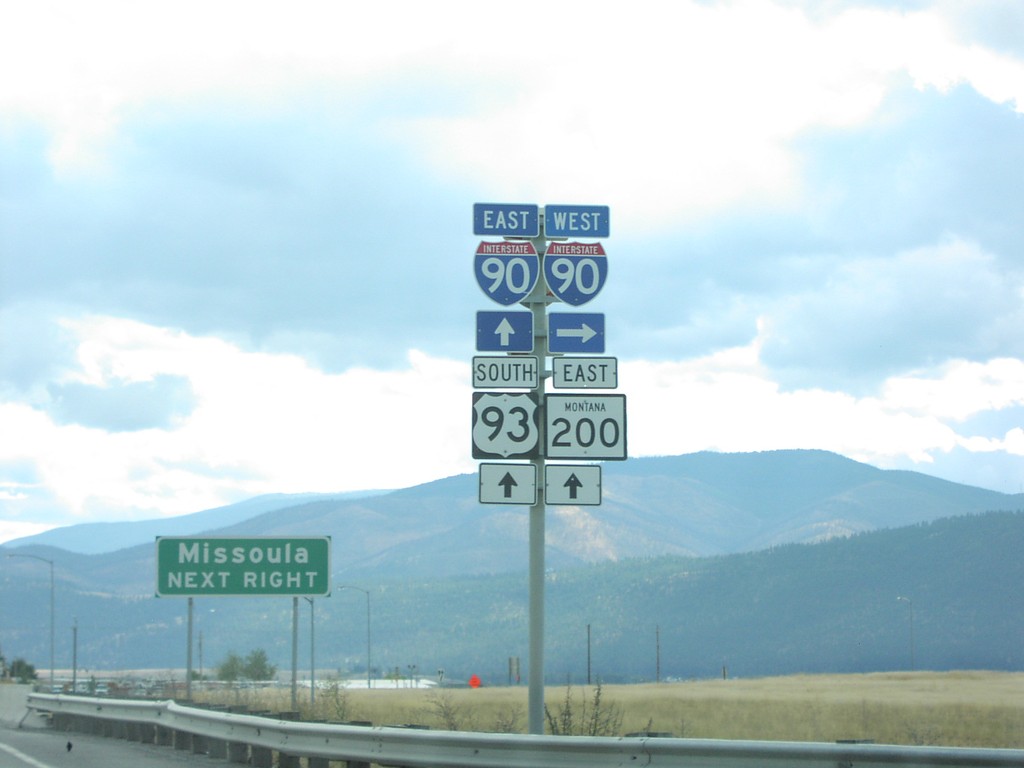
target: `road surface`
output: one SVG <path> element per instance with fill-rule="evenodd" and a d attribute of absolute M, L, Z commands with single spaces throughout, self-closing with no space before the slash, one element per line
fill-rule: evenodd
<path fill-rule="evenodd" d="M 38 715 L 28 712 L 24 702 L 32 687 L 0 683 L 0 765 L 4 768 L 180 768 L 185 765 L 194 765 L 198 757 L 187 752 L 79 733 L 62 733 L 55 731 Z M 70 741 L 72 749 L 68 751 L 67 746 Z"/>

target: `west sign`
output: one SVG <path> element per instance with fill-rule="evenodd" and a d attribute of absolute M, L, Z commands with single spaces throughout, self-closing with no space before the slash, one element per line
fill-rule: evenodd
<path fill-rule="evenodd" d="M 278 538 L 266 537 L 244 538 L 157 537 L 157 580 L 156 593 L 157 597 L 176 596 L 326 596 L 330 594 L 330 537 L 304 538 Z"/>

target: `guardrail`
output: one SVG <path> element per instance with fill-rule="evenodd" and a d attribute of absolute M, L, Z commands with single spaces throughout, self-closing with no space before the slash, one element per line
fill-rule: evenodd
<path fill-rule="evenodd" d="M 689 768 L 878 768 L 897 766 L 904 768 L 1021 768 L 1024 764 L 1024 750 L 894 746 L 890 745 L 736 741 L 650 737 L 575 737 L 452 732 L 395 727 L 296 722 L 279 718 L 209 710 L 166 701 L 150 702 L 42 694 L 30 694 L 28 708 L 51 715 L 53 726 L 60 730 L 76 730 L 192 751 L 236 763 L 249 763 L 260 768 L 281 768 L 299 768 L 302 757 L 310 768 L 328 768 L 329 761 L 347 761 L 349 768 L 366 768 L 371 764 L 408 767 L 443 766 L 454 768 L 620 768 L 628 766 L 685 766 Z"/>

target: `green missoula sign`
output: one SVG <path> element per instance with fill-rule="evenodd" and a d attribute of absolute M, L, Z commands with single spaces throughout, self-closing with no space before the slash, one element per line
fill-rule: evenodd
<path fill-rule="evenodd" d="M 209 596 L 326 596 L 330 594 L 330 537 L 304 538 L 287 538 L 265 537 L 243 538 L 156 537 L 157 584 L 156 593 L 157 597 L 178 596 L 190 597 Z"/>

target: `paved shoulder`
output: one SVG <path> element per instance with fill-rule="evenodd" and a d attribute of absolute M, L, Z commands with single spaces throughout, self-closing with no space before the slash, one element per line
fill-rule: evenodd
<path fill-rule="evenodd" d="M 30 685 L 11 684 L 0 684 L 0 727 L 18 727 L 24 717 L 27 723 L 34 718 L 25 718 L 27 710 L 27 698 L 32 689 Z"/>

